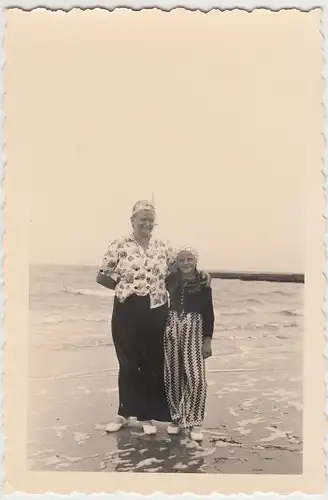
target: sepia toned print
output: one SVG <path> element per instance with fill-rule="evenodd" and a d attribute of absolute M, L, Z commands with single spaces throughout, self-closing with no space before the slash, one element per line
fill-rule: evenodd
<path fill-rule="evenodd" d="M 320 493 L 324 486 L 323 447 L 324 432 L 323 349 L 323 266 L 322 125 L 322 60 L 319 9 L 304 13 L 294 10 L 273 13 L 266 10 L 198 13 L 177 9 L 167 14 L 157 10 L 134 12 L 127 9 L 51 12 L 41 9 L 27 13 L 14 9 L 7 12 L 6 39 L 6 234 L 5 243 L 6 321 L 6 401 L 5 410 L 7 491 L 72 493 L 131 491 L 139 492 L 252 493 L 256 491 Z"/>

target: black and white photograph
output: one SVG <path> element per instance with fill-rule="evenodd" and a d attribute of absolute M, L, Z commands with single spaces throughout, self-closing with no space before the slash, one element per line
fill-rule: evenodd
<path fill-rule="evenodd" d="M 25 251 L 27 271 L 22 272 L 8 261 L 23 312 L 9 313 L 19 332 L 26 318 L 27 380 L 25 457 L 27 472 L 68 473 L 71 491 L 81 491 L 89 473 L 98 473 L 99 482 L 105 473 L 118 473 L 119 489 L 132 488 L 134 472 L 142 489 L 143 478 L 184 476 L 185 482 L 221 476 L 230 492 L 252 492 L 250 484 L 242 490 L 243 481 L 252 481 L 253 491 L 286 491 L 299 481 L 298 491 L 305 491 L 305 479 L 310 483 L 312 454 L 319 451 L 323 423 L 312 414 L 320 408 L 319 381 L 315 382 L 314 372 L 321 374 L 321 341 L 323 334 L 321 286 L 314 283 L 323 274 L 314 267 L 320 264 L 322 173 L 322 68 L 320 8 L 305 13 L 296 10 L 212 11 L 206 14 L 179 9 L 166 13 L 156 9 L 134 12 L 122 8 L 109 13 L 100 9 L 53 12 L 40 9 L 28 13 L 14 9 L 7 14 L 8 146 L 7 186 L 20 206 L 8 227 L 8 242 L 21 227 L 15 259 Z"/>

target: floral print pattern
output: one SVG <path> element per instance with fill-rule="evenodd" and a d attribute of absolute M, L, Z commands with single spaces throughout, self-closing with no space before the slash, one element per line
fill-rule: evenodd
<path fill-rule="evenodd" d="M 165 284 L 165 280 L 168 274 L 174 269 L 175 263 L 176 251 L 167 243 L 159 239 L 151 238 L 149 244 L 147 252 L 140 246 L 132 234 L 130 236 L 118 239 L 111 242 L 103 259 L 102 265 L 99 271 L 105 275 L 110 277 L 117 282 L 115 293 L 118 299 L 122 302 L 128 297 L 133 294 L 144 296 L 150 294 L 150 307 L 155 308 L 164 305 L 167 301 L 167 293 Z"/>

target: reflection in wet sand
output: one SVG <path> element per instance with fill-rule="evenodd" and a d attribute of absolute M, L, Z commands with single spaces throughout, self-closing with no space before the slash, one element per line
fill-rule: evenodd
<path fill-rule="evenodd" d="M 90 295 L 64 293 L 61 288 L 60 267 L 55 272 L 43 269 L 41 274 L 34 270 L 31 276 L 31 292 L 29 364 L 28 467 L 34 470 L 141 472 L 263 474 L 302 474 L 302 342 L 303 320 L 301 313 L 303 297 L 303 285 L 214 280 L 213 287 L 216 308 L 224 313 L 217 317 L 213 342 L 213 357 L 207 361 L 208 400 L 206 410 L 204 441 L 201 445 L 192 442 L 182 431 L 180 436 L 169 437 L 164 424 L 158 424 L 158 436 L 146 436 L 137 422 L 116 434 L 107 435 L 104 430 L 107 422 L 116 415 L 117 403 L 117 363 L 109 332 L 110 307 L 111 297 L 99 297 L 97 289 Z M 71 272 L 72 288 L 86 291 L 94 279 L 92 272 L 81 269 L 80 283 L 73 283 L 80 271 Z M 65 279 L 69 287 L 69 272 L 65 268 Z"/>
<path fill-rule="evenodd" d="M 195 456 L 195 448 L 203 449 L 195 444 L 191 447 L 183 446 L 181 437 L 168 437 L 164 432 L 160 432 L 159 437 L 147 436 L 139 429 L 127 428 L 116 434 L 109 437 L 112 441 L 116 441 L 116 449 L 107 453 L 105 458 L 100 465 L 99 470 L 107 470 L 119 472 L 135 471 L 142 472 L 177 472 L 188 468 L 188 472 L 200 472 L 204 462 L 203 456 Z"/>

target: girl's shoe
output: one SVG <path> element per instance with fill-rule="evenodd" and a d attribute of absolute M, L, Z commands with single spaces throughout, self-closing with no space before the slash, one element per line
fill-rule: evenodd
<path fill-rule="evenodd" d="M 151 422 L 153 421 L 141 421 L 140 423 L 142 427 L 145 434 L 150 435 L 154 435 L 157 433 L 157 429 L 155 425 Z"/>
<path fill-rule="evenodd" d="M 198 426 L 196 426 L 191 428 L 190 435 L 191 440 L 198 442 L 203 440 L 203 437 L 202 428 Z"/>
<path fill-rule="evenodd" d="M 170 423 L 168 427 L 167 426 L 167 431 L 169 435 L 175 435 L 179 434 L 180 430 L 180 425 L 176 423 Z"/>
<path fill-rule="evenodd" d="M 111 422 L 106 426 L 105 431 L 108 433 L 116 432 L 120 430 L 122 428 L 127 426 L 129 422 L 129 418 L 125 418 L 119 415 L 118 415 L 115 420 Z"/>

